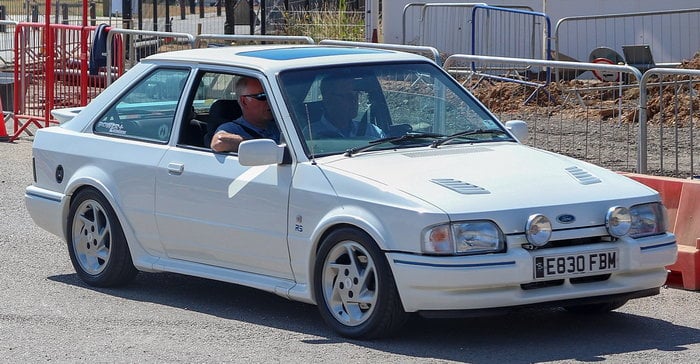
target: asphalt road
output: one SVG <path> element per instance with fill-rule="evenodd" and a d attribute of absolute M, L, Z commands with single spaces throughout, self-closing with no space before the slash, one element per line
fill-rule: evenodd
<path fill-rule="evenodd" d="M 591 317 L 572 315 L 560 310 L 526 310 L 502 316 L 454 320 L 428 320 L 416 318 L 397 337 L 379 341 L 354 341 L 338 337 L 323 323 L 314 306 L 289 301 L 274 295 L 239 286 L 173 274 L 140 274 L 132 285 L 117 289 L 97 289 L 88 287 L 78 280 L 71 266 L 65 245 L 60 239 L 36 227 L 26 211 L 23 200 L 24 187 L 31 183 L 31 140 L 21 140 L 14 143 L 0 143 L 0 327 L 0 362 L 85 362 L 134 363 L 280 362 L 291 363 L 325 362 L 394 363 L 416 362 L 525 363 L 533 362 L 700 363 L 700 293 L 671 288 L 663 289 L 661 295 L 632 301 L 614 313 Z"/>

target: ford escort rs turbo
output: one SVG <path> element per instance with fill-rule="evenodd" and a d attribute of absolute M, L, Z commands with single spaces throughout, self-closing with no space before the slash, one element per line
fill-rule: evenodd
<path fill-rule="evenodd" d="M 528 128 L 520 121 L 503 123 L 435 63 L 419 55 L 379 49 L 320 46 L 267 45 L 185 50 L 154 55 L 142 60 L 81 110 L 73 110 L 61 125 L 38 130 L 33 145 L 34 183 L 26 189 L 25 203 L 36 224 L 67 242 L 69 256 L 78 276 L 88 285 L 102 287 L 128 284 L 139 271 L 180 273 L 248 286 L 318 306 L 322 319 L 343 337 L 372 338 L 392 334 L 415 313 L 432 318 L 539 305 L 561 307 L 574 312 L 599 313 L 617 309 L 630 299 L 658 294 L 676 254 L 675 236 L 667 232 L 665 211 L 657 192 L 626 177 L 598 166 L 525 145 Z M 241 96 L 268 103 L 281 139 L 251 138 L 241 143 L 237 152 L 214 152 L 210 147 L 211 136 L 222 123 L 241 117 Z M 242 76 L 259 80 L 264 92 L 254 95 L 238 95 L 234 86 Z M 343 116 L 354 131 L 336 130 L 330 121 Z M 323 87 L 324 80 L 343 79 L 333 88 Z M 333 91 L 347 92 L 343 97 L 330 96 Z"/>

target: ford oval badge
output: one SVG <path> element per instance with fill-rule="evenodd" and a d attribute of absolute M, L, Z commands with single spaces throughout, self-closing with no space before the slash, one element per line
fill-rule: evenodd
<path fill-rule="evenodd" d="M 567 214 L 562 214 L 564 215 L 559 215 L 556 220 L 563 224 L 569 224 L 574 222 L 575 221 L 575 217 L 573 215 Z"/>

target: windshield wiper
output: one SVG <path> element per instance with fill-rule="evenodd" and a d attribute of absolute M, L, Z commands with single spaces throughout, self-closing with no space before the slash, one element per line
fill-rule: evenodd
<path fill-rule="evenodd" d="M 476 129 L 472 130 L 468 130 L 459 132 L 439 139 L 432 142 L 431 148 L 436 148 L 441 145 L 454 139 L 466 136 L 480 134 L 507 134 L 503 130 L 499 129 Z"/>
<path fill-rule="evenodd" d="M 416 133 L 411 132 L 395 137 L 387 137 L 375 140 L 369 141 L 367 145 L 355 147 L 347 150 L 344 155 L 349 157 L 357 153 L 365 150 L 370 149 L 378 145 L 386 143 L 391 143 L 395 144 L 403 141 L 415 139 L 428 138 L 439 138 L 446 137 L 442 134 L 436 133 Z"/>

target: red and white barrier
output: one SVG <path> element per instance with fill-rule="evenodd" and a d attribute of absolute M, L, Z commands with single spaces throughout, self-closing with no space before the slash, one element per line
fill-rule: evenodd
<path fill-rule="evenodd" d="M 667 267 L 670 271 L 667 282 L 669 285 L 682 287 L 689 290 L 700 290 L 700 181 L 675 178 L 626 173 L 625 175 L 650 187 L 659 192 L 668 211 L 669 228 L 676 235 L 678 246 L 678 258 L 675 264 Z"/>

